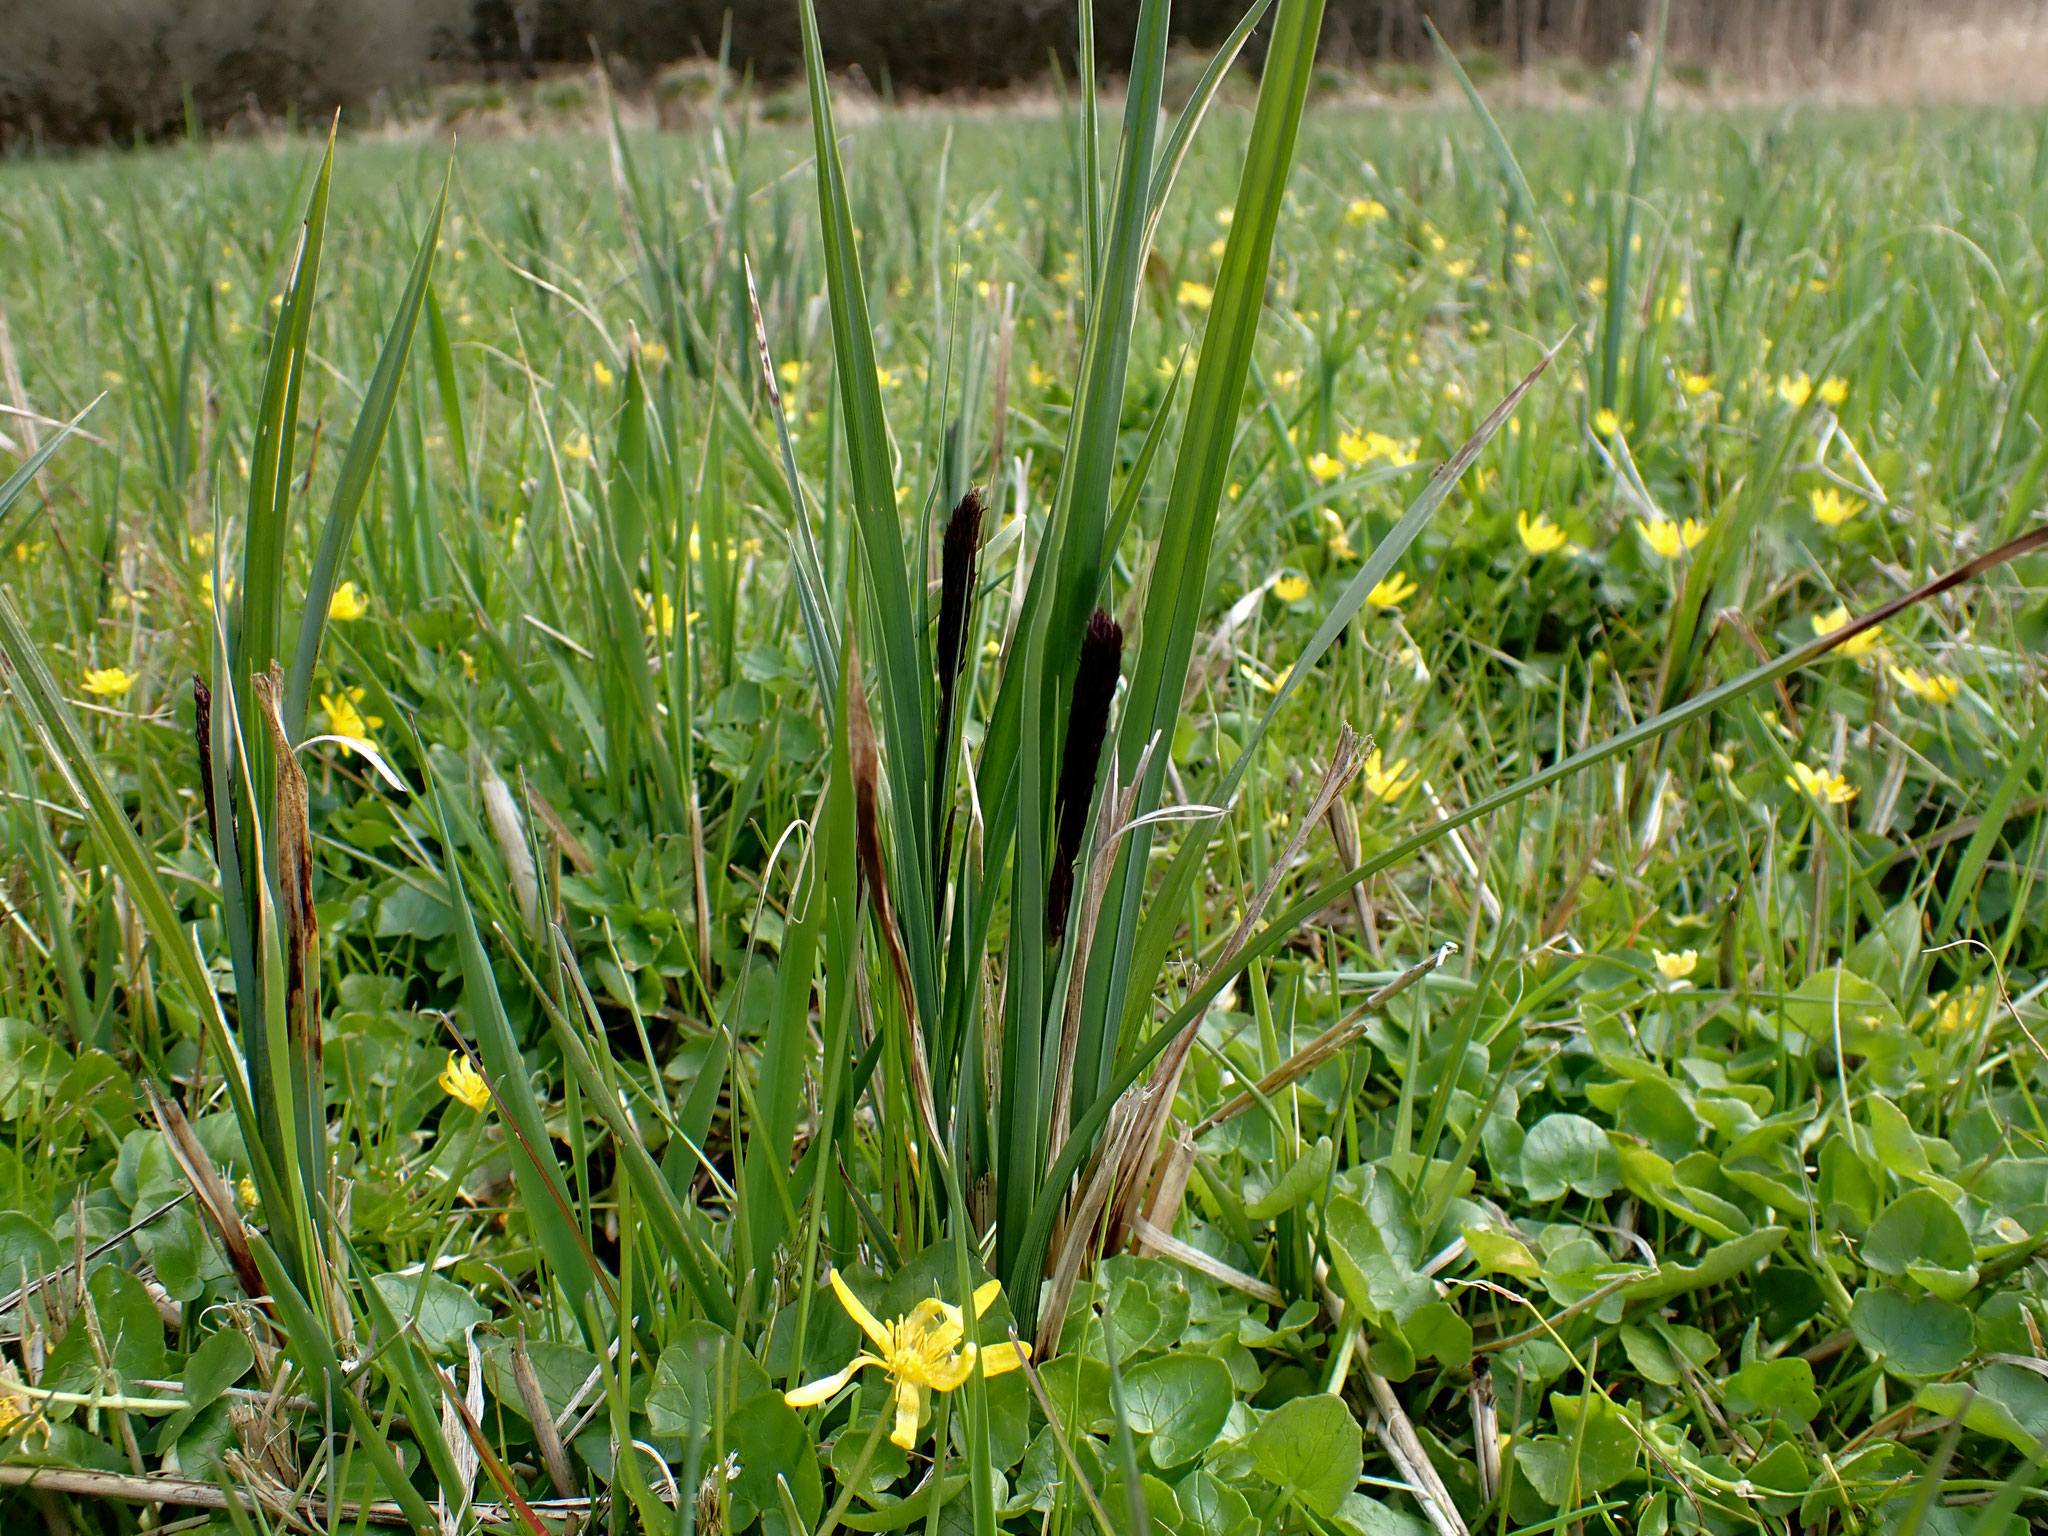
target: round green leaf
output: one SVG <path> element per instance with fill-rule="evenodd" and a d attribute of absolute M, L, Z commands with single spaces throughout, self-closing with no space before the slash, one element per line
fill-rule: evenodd
<path fill-rule="evenodd" d="M 1819 1399 L 1814 1390 L 1812 1366 L 1802 1358 L 1790 1357 L 1755 1361 L 1737 1371 L 1723 1383 L 1724 1405 L 1731 1416 L 1780 1418 L 1798 1425 L 1807 1424 L 1819 1410 Z"/>
<path fill-rule="evenodd" d="M 1854 1298 L 1849 1323 L 1859 1342 L 1898 1374 L 1910 1377 L 1942 1376 L 1960 1367 L 1970 1355 L 1974 1341 L 1970 1314 L 1965 1308 L 1933 1296 L 1911 1298 L 1889 1287 L 1861 1289 Z"/>
<path fill-rule="evenodd" d="M 1230 1376 L 1222 1361 L 1208 1354 L 1178 1353 L 1160 1356 L 1128 1369 L 1122 1383 L 1127 1419 L 1134 1432 L 1151 1436 L 1148 1449 L 1151 1458 L 1160 1468 L 1172 1468 L 1194 1460 L 1215 1441 L 1228 1416 L 1233 1399 Z"/>
<path fill-rule="evenodd" d="M 1888 1205 L 1871 1225 L 1861 1248 L 1861 1256 L 1867 1267 L 1884 1274 L 1899 1275 L 1915 1264 L 1955 1271 L 1966 1271 L 1974 1262 L 1974 1252 L 1962 1220 L 1951 1205 L 1932 1190 L 1916 1186 Z"/>
<path fill-rule="evenodd" d="M 1268 1414 L 1250 1438 L 1250 1448 L 1258 1475 L 1282 1489 L 1290 1492 L 1315 1513 L 1330 1515 L 1353 1489 L 1363 1468 L 1362 1429 L 1339 1397 L 1321 1394 L 1293 1398 Z"/>
<path fill-rule="evenodd" d="M 1175 1489 L 1182 1516 L 1182 1536 L 1248 1536 L 1253 1520 L 1250 1504 L 1244 1495 L 1204 1470 L 1197 1470 L 1181 1480 Z"/>
<path fill-rule="evenodd" d="M 758 1394 L 737 1408 L 726 1420 L 726 1446 L 738 1458 L 739 1472 L 730 1485 L 732 1530 L 743 1530 L 758 1514 L 770 1536 L 782 1536 L 787 1525 L 776 1486 L 778 1476 L 785 1480 L 807 1527 L 815 1527 L 822 1509 L 823 1485 L 810 1434 L 796 1412 L 786 1405 L 781 1394 L 772 1390 Z"/>
<path fill-rule="evenodd" d="M 1530 1127 L 1521 1151 L 1522 1177 L 1530 1199 L 1539 1202 L 1557 1199 L 1570 1190 L 1592 1199 L 1604 1198 L 1620 1187 L 1620 1162 L 1604 1130 L 1583 1116 L 1554 1112 Z"/>
<path fill-rule="evenodd" d="M 420 1338 L 432 1354 L 452 1353 L 467 1327 L 487 1321 L 490 1314 L 465 1289 L 437 1272 L 423 1276 L 391 1273 L 375 1276 L 373 1282 L 401 1321 L 414 1320 Z"/>

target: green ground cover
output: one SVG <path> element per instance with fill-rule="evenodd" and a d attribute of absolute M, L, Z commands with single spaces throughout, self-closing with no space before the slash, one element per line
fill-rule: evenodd
<path fill-rule="evenodd" d="M 1164 38 L 1147 33 L 1123 104 L 1031 117 L 911 115 L 751 127 L 725 104 L 703 132 L 414 143 L 287 141 L 0 165 L 0 678 L 0 1486 L 5 1529 L 348 1529 L 379 1520 L 501 1529 L 1340 1532 L 2021 1530 L 2048 1426 L 2048 1125 L 2040 1113 L 2048 572 L 2029 542 L 2048 464 L 2048 137 L 2023 115 L 1304 112 L 1316 6 L 1281 0 L 1257 102 L 1161 115 Z"/>

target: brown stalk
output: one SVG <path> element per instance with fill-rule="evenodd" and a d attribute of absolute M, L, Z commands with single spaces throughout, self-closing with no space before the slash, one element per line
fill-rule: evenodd
<path fill-rule="evenodd" d="M 285 1002 L 287 1038 L 298 1057 L 308 1091 L 316 1096 L 324 1079 L 319 1011 L 318 923 L 314 910 L 307 782 L 280 716 L 285 672 L 274 660 L 267 675 L 259 674 L 252 680 L 255 698 L 271 739 L 276 766 L 276 795 L 272 832 L 276 850 L 276 873 L 286 989 Z M 316 1146 L 324 1146 L 325 1127 L 303 1127 Z"/>
<path fill-rule="evenodd" d="M 861 677 L 859 656 L 849 641 L 846 664 L 849 670 L 847 726 L 856 810 L 858 858 L 872 912 L 890 962 L 899 993 L 905 1032 L 905 1057 L 917 1106 L 935 1150 L 943 1148 L 929 1071 L 917 1025 L 916 999 L 900 933 L 890 901 L 879 828 L 879 751 Z"/>
<path fill-rule="evenodd" d="M 1092 936 L 1113 869 L 1117 844 L 1135 809 L 1137 796 L 1155 744 L 1148 743 L 1126 788 L 1121 793 L 1107 792 L 1102 796 L 1095 833 L 1094 856 L 1083 893 L 1079 921 L 1073 926 L 1073 952 L 1059 1050 L 1056 1060 L 1047 1159 L 1056 1159 L 1065 1143 L 1070 1119 L 1073 1072 Z M 1110 782 L 1113 790 L 1117 777 L 1115 755 L 1112 747 Z"/>
<path fill-rule="evenodd" d="M 557 1493 L 563 1497 L 575 1497 L 577 1489 L 572 1470 L 550 1414 L 529 1352 L 523 1324 L 518 1327 L 513 1349 L 512 1361 L 514 1381 L 531 1425 L 544 1466 Z"/>
<path fill-rule="evenodd" d="M 247 1231 L 232 1192 L 226 1187 L 179 1105 L 163 1096 L 146 1077 L 142 1079 L 143 1090 L 171 1154 L 186 1177 L 201 1212 L 205 1216 L 247 1297 L 262 1298 L 269 1292 L 249 1244 Z"/>

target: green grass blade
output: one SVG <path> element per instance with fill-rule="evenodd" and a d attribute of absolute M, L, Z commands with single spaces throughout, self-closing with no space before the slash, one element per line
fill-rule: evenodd
<path fill-rule="evenodd" d="M 852 498 L 871 610 L 881 708 L 880 726 L 890 781 L 890 825 L 894 842 L 892 892 L 920 1014 L 928 1018 L 937 1012 L 938 986 L 926 808 L 931 770 L 930 716 L 933 681 L 923 637 L 922 604 L 913 598 L 896 498 L 869 311 L 813 1 L 803 0 L 801 14 L 817 163 L 817 180 L 837 380 L 844 417 Z"/>
<path fill-rule="evenodd" d="M 1134 765 L 1154 738 L 1171 742 L 1208 584 L 1211 548 L 1266 292 L 1273 242 L 1308 92 L 1323 15 L 1323 0 L 1283 0 L 1276 14 L 1255 116 L 1180 441 L 1121 720 L 1117 759 Z M 1076 1111 L 1093 1101 L 1112 1058 L 1151 844 L 1150 827 L 1140 827 L 1127 839 L 1103 903 L 1105 919 L 1114 922 L 1115 943 L 1096 943 L 1090 954 L 1089 998 L 1073 1076 Z M 1135 809 L 1142 815 L 1157 807 L 1169 754 L 1159 751 L 1148 766 Z"/>
<path fill-rule="evenodd" d="M 447 195 L 445 182 L 418 247 L 409 280 L 385 334 L 385 342 L 348 442 L 314 558 L 289 674 L 283 722 L 294 738 L 302 734 L 312 680 L 342 562 L 347 554 L 361 505 L 377 466 L 430 281 Z M 450 430 L 459 441 L 461 428 L 458 414 Z"/>

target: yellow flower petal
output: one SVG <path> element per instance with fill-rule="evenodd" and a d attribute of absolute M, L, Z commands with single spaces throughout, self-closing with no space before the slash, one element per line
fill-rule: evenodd
<path fill-rule="evenodd" d="M 83 676 L 84 691 L 97 697 L 116 698 L 124 695 L 131 690 L 138 679 L 138 674 L 130 673 L 118 667 L 89 669 Z"/>
<path fill-rule="evenodd" d="M 1540 555 L 1556 551 L 1564 546 L 1567 541 L 1565 532 L 1543 515 L 1539 515 L 1532 521 L 1526 509 L 1517 515 L 1517 532 L 1525 548 L 1533 555 Z"/>
<path fill-rule="evenodd" d="M 1677 953 L 1669 953 L 1653 949 L 1653 959 L 1658 972 L 1666 981 L 1678 981 L 1690 976 L 1697 967 L 1698 955 L 1695 950 L 1688 949 Z"/>
<path fill-rule="evenodd" d="M 828 1281 L 844 1310 L 876 1347 L 886 1354 L 892 1348 L 892 1333 L 871 1314 L 847 1286 L 835 1267 L 828 1273 Z"/>
<path fill-rule="evenodd" d="M 1000 1297 L 1002 1289 L 1000 1281 L 991 1280 L 976 1289 L 973 1296 L 974 1315 L 978 1318 L 985 1314 L 991 1305 Z"/>
<path fill-rule="evenodd" d="M 890 1438 L 893 1443 L 906 1451 L 916 1444 L 917 1431 L 923 1417 L 926 1393 L 924 1388 L 912 1382 L 899 1380 L 895 1389 L 895 1422 Z"/>
<path fill-rule="evenodd" d="M 799 1387 L 784 1394 L 786 1403 L 793 1408 L 804 1408 L 820 1405 L 835 1396 L 861 1368 L 867 1365 L 879 1365 L 884 1362 L 864 1352 L 859 1354 L 841 1371 L 832 1376 Z"/>
<path fill-rule="evenodd" d="M 486 1081 L 464 1056 L 452 1050 L 438 1081 L 445 1092 L 472 1110 L 482 1110 L 490 1103 L 491 1095 Z"/>
<path fill-rule="evenodd" d="M 991 1346 L 981 1352 L 982 1371 L 985 1377 L 1000 1375 L 1019 1368 L 1030 1356 L 1030 1345 L 1005 1342 Z"/>
<path fill-rule="evenodd" d="M 369 607 L 366 597 L 359 592 L 351 580 L 340 584 L 331 596 L 329 607 L 329 619 L 346 623 L 362 617 Z"/>

